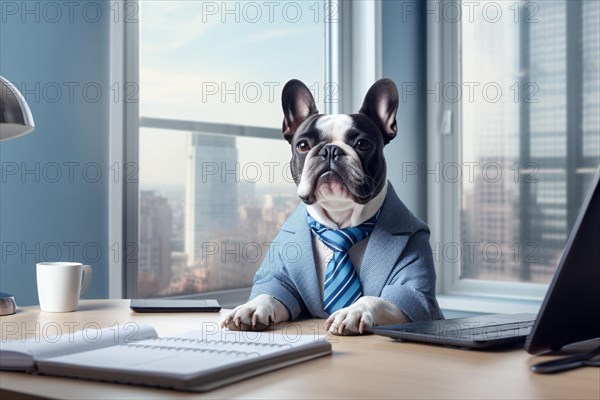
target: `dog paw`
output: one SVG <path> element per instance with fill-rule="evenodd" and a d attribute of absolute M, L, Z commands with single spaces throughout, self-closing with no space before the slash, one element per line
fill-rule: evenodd
<path fill-rule="evenodd" d="M 266 329 L 276 322 L 275 314 L 277 309 L 276 300 L 267 295 L 259 295 L 254 299 L 246 303 L 235 308 L 225 319 L 220 326 L 231 330 L 244 330 L 261 331 Z"/>
<path fill-rule="evenodd" d="M 373 314 L 369 308 L 357 301 L 353 304 L 347 307 L 334 312 L 325 322 L 324 329 L 336 335 L 355 335 L 362 334 L 371 329 L 373 325 Z"/>
<path fill-rule="evenodd" d="M 410 320 L 397 306 L 379 297 L 367 296 L 363 296 L 357 300 L 354 304 L 333 313 L 325 322 L 324 329 L 336 335 L 351 335 L 362 334 L 371 330 L 373 325 L 383 325 L 409 322 Z"/>

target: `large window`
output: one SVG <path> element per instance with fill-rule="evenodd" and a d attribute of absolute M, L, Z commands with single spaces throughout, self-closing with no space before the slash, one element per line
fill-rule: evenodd
<path fill-rule="evenodd" d="M 287 79 L 299 78 L 311 87 L 321 111 L 346 110 L 331 105 L 331 70 L 343 71 L 360 62 L 362 52 L 348 45 L 331 50 L 331 43 L 349 37 L 361 44 L 355 22 L 362 12 L 355 12 L 345 29 L 332 29 L 340 5 L 365 3 L 322 1 L 306 2 L 262 2 L 141 1 L 139 40 L 140 123 L 138 152 L 132 158 L 140 163 L 135 226 L 139 250 L 134 277 L 136 296 L 154 296 L 184 294 L 247 287 L 281 224 L 298 203 L 289 171 L 289 146 L 281 137 L 280 92 Z M 428 86 L 423 96 L 427 98 L 428 128 L 428 216 L 441 292 L 541 299 L 552 276 L 600 158 L 600 2 L 594 0 L 502 1 L 464 2 L 453 0 L 430 0 L 416 3 L 407 2 L 398 24 L 417 12 L 425 13 L 428 33 Z M 338 79 L 343 83 L 363 84 L 368 79 Z M 366 56 L 363 67 L 372 64 Z"/>
<path fill-rule="evenodd" d="M 263 2 L 141 1 L 140 5 L 139 70 L 140 94 L 139 169 L 139 254 L 137 268 L 137 296 L 146 297 L 184 294 L 247 287 L 281 224 L 298 203 L 289 169 L 289 146 L 280 135 L 282 119 L 280 96 L 284 84 L 291 78 L 301 79 L 313 90 L 319 109 L 323 110 L 325 98 L 325 45 L 324 2 Z"/>
<path fill-rule="evenodd" d="M 453 150 L 444 161 L 445 193 L 456 199 L 446 217 L 447 234 L 442 236 L 442 263 L 447 272 L 446 291 L 528 296 L 536 292 L 534 284 L 546 285 L 552 277 L 591 180 L 600 161 L 600 1 L 551 0 L 546 1 L 458 2 L 430 2 L 440 13 L 440 23 L 447 34 L 441 41 L 446 50 L 453 49 L 444 56 L 446 72 L 442 82 L 443 108 L 455 116 L 455 135 L 448 135 L 441 144 L 451 146 Z M 501 285 L 507 281 L 523 283 L 521 291 L 515 289 L 520 285 Z"/>

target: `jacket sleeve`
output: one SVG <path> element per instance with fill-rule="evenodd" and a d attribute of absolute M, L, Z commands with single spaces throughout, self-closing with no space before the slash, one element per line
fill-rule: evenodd
<path fill-rule="evenodd" d="M 431 247 L 429 241 L 429 230 L 421 229 L 411 235 L 404 250 L 399 258 L 382 291 L 380 297 L 399 307 L 412 322 L 444 319 L 435 297 L 435 286 L 436 278 Z"/>
<path fill-rule="evenodd" d="M 282 303 L 289 311 L 291 320 L 295 320 L 301 314 L 303 303 L 296 287 L 290 278 L 277 243 L 282 243 L 278 234 L 270 246 L 268 251 L 261 265 L 255 275 L 251 292 L 250 300 L 261 294 L 266 294 L 271 296 Z"/>

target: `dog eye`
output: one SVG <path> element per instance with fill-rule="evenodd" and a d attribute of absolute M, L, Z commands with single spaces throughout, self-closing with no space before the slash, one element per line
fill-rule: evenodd
<path fill-rule="evenodd" d="M 310 147 L 308 141 L 304 140 L 300 140 L 296 145 L 296 148 L 301 152 L 306 152 L 310 150 Z"/>
<path fill-rule="evenodd" d="M 355 146 L 358 150 L 362 151 L 366 151 L 370 150 L 371 146 L 370 142 L 364 139 L 359 139 L 361 140 L 358 140 Z"/>

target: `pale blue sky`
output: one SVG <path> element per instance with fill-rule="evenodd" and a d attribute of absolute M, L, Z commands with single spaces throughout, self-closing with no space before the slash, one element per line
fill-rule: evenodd
<path fill-rule="evenodd" d="M 255 14 L 249 15 L 254 8 L 243 8 L 249 4 L 264 4 L 260 2 L 223 2 L 232 9 L 237 3 L 239 12 L 235 14 L 224 14 L 222 9 L 216 15 L 208 14 L 209 6 L 223 8 L 222 2 L 187 1 L 143 1 L 141 7 L 141 52 L 140 63 L 141 115 L 276 127 L 280 127 L 280 94 L 283 86 L 290 78 L 298 78 L 310 85 L 324 82 L 324 25 L 322 20 L 315 22 L 314 5 L 319 2 L 273 2 L 282 5 L 273 9 L 271 18 L 268 7 L 260 7 L 263 16 L 254 23 Z M 230 91 L 235 88 L 238 83 L 240 98 L 238 103 L 233 95 L 229 95 L 222 102 L 221 93 L 222 84 Z M 286 14 L 294 16 L 295 8 L 289 7 L 283 12 L 285 4 L 301 5 L 302 15 L 295 23 Z M 211 96 L 205 90 L 217 87 L 220 92 Z M 244 86 L 248 92 L 244 97 Z M 274 96 L 269 96 L 272 89 Z"/>
<path fill-rule="evenodd" d="M 276 2 L 271 6 L 265 6 L 263 2 L 251 2 L 151 1 L 141 1 L 140 76 L 140 115 L 145 116 L 281 128 L 282 118 L 280 100 L 281 90 L 288 79 L 299 78 L 315 91 L 315 96 L 321 111 L 323 107 L 324 63 L 324 14 L 319 1 Z M 140 172 L 143 186 L 185 182 L 186 133 L 142 129 L 140 143 Z M 240 162 L 289 162 L 289 146 L 284 140 L 274 141 L 238 139 Z M 235 92 L 223 97 L 224 89 Z"/>

